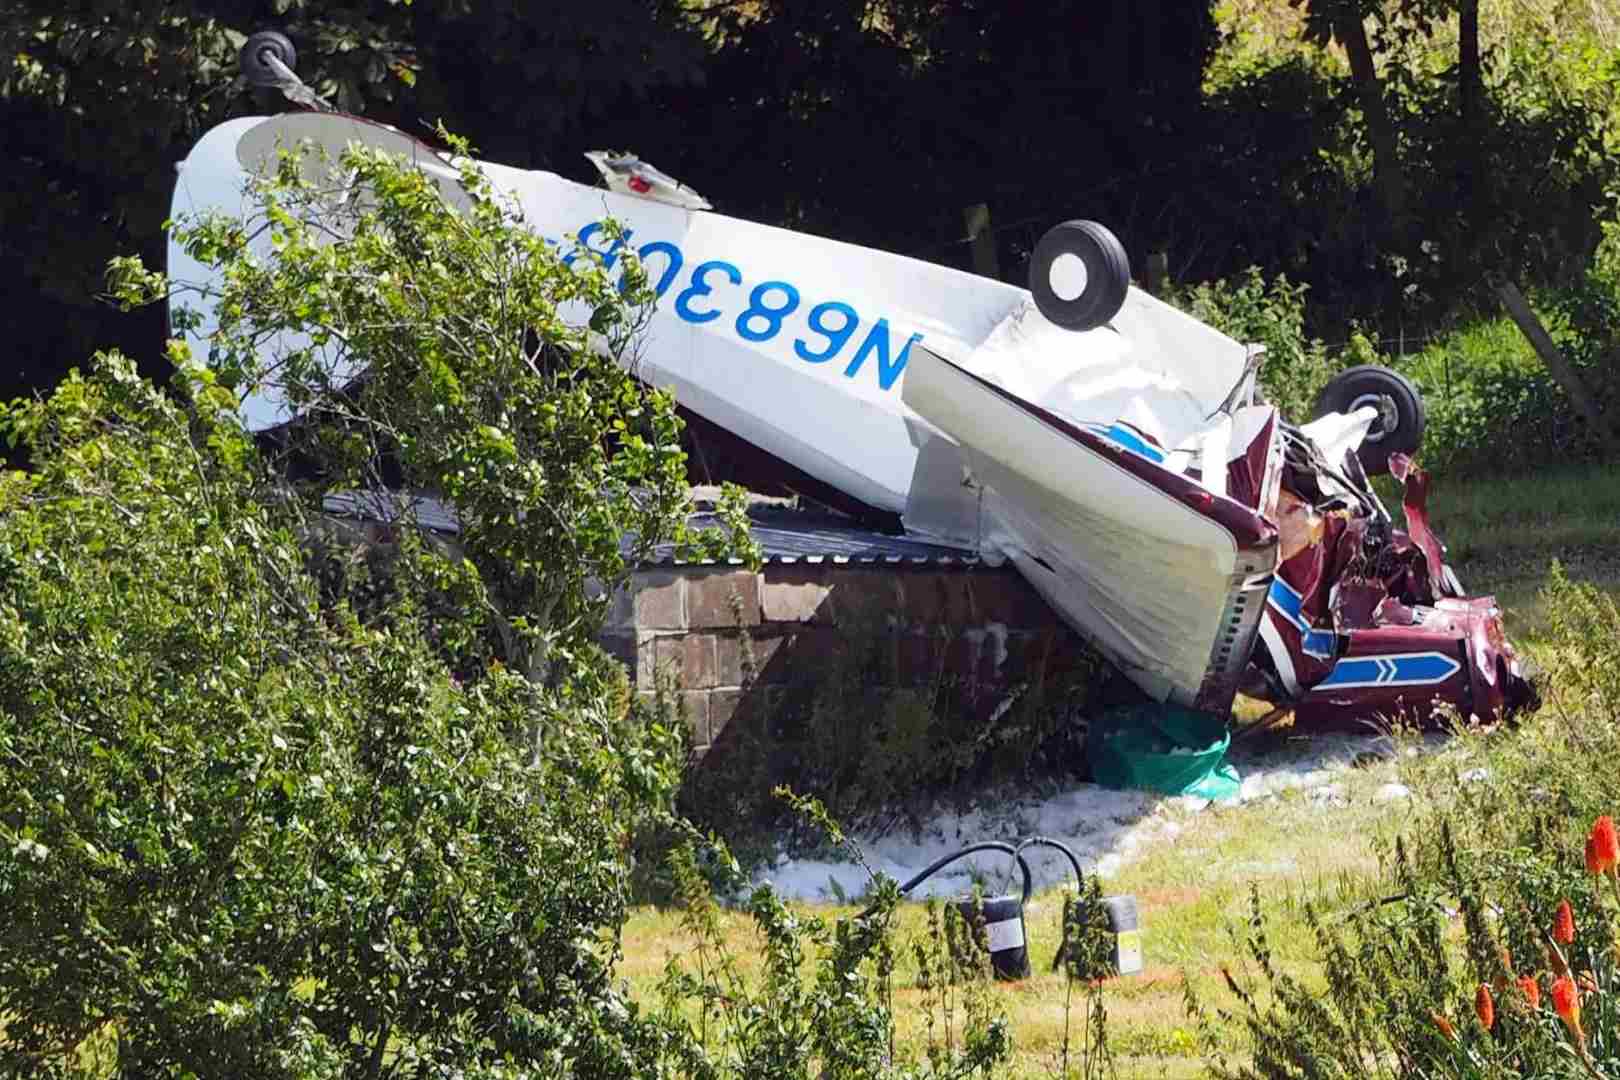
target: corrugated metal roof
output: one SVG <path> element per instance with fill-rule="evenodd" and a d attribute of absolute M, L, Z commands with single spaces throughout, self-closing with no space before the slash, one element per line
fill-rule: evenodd
<path fill-rule="evenodd" d="M 985 554 L 908 535 L 893 535 L 866 528 L 836 513 L 799 509 L 761 499 L 749 507 L 751 532 L 767 564 L 836 564 L 997 568 L 1005 561 L 996 553 Z M 338 492 L 324 497 L 326 512 L 381 522 L 394 522 L 413 514 L 419 526 L 453 535 L 460 530 L 451 508 L 437 499 L 394 492 Z M 650 566 L 709 565 L 701 562 L 677 559 L 673 544 L 656 547 Z M 692 528 L 715 528 L 720 522 L 715 514 L 701 510 L 688 520 Z"/>
<path fill-rule="evenodd" d="M 750 531 L 768 564 L 862 564 L 966 566 L 1001 566 L 1001 558 L 908 535 L 892 535 L 863 528 L 845 518 L 815 513 L 755 506 L 750 509 Z M 678 565 L 672 545 L 662 545 L 655 550 L 654 565 Z M 697 513 L 688 521 L 693 528 L 709 528 L 719 524 L 714 514 Z"/>

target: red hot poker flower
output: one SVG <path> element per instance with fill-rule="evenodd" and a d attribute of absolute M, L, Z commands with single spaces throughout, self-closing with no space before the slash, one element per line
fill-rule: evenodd
<path fill-rule="evenodd" d="M 1447 1040 L 1455 1040 L 1455 1032 L 1453 1027 L 1447 1018 L 1438 1012 L 1431 1013 L 1431 1019 Z"/>
<path fill-rule="evenodd" d="M 1613 872 L 1620 863 L 1620 839 L 1613 818 L 1608 815 L 1602 815 L 1596 819 L 1589 837 L 1599 869 L 1594 872 L 1601 874 Z"/>
<path fill-rule="evenodd" d="M 1517 981 L 1518 986 L 1532 1008 L 1539 1008 L 1540 998 L 1539 984 L 1533 976 L 1521 976 Z"/>
<path fill-rule="evenodd" d="M 1555 941 L 1565 945 L 1572 944 L 1575 938 L 1575 929 L 1572 909 L 1567 899 L 1561 901 L 1556 913 L 1552 935 Z"/>
<path fill-rule="evenodd" d="M 1589 873 L 1595 875 L 1603 875 L 1605 869 L 1597 854 L 1594 836 L 1589 835 L 1585 843 L 1584 857 L 1586 866 Z"/>
<path fill-rule="evenodd" d="M 1475 1005 L 1476 1014 L 1482 1026 L 1488 1031 L 1494 1027 L 1495 1013 L 1494 1001 L 1490 986 L 1481 982 L 1476 992 Z"/>
<path fill-rule="evenodd" d="M 1554 981 L 1551 992 L 1554 1008 L 1571 1032 L 1578 1040 L 1584 1037 L 1580 1023 L 1580 1010 L 1578 990 L 1573 980 L 1568 975 L 1560 977 Z"/>

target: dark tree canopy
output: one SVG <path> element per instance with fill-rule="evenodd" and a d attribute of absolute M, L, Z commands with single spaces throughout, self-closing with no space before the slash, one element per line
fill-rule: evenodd
<path fill-rule="evenodd" d="M 1151 172 L 1198 103 L 1198 84 L 1215 35 L 1206 0 L 1062 0 L 1047 4 L 976 0 L 576 0 L 542 5 L 510 0 L 52 0 L 0 0 L 0 112 L 11 143 L 0 181 L 0 298 L 17 363 L 0 381 L 0 398 L 47 385 L 96 346 L 118 345 L 159 371 L 161 313 L 119 316 L 97 300 L 108 256 L 131 252 L 159 264 L 175 164 L 207 128 L 230 116 L 284 108 L 238 78 L 237 51 L 248 32 L 281 28 L 298 46 L 300 76 L 339 106 L 421 133 L 441 118 L 490 160 L 590 177 L 581 152 L 600 147 L 632 149 L 692 183 L 725 211 L 916 254 L 960 261 L 961 207 L 986 200 L 1003 216 L 1097 217 L 1116 223 L 1131 243 L 1132 198 L 1141 203 L 1139 176 Z"/>
<path fill-rule="evenodd" d="M 237 53 L 247 34 L 266 27 L 286 31 L 299 50 L 299 75 L 339 107 L 425 133 L 420 121 L 447 118 L 491 153 L 535 161 L 553 149 L 548 139 L 619 96 L 699 77 L 702 40 L 639 0 L 579 0 L 545 5 L 471 0 L 137 0 L 6 0 L 0 7 L 0 106 L 9 151 L 0 176 L 0 300 L 20 368 L 0 378 L 0 398 L 52 382 L 94 347 L 119 343 L 155 371 L 163 329 L 160 311 L 120 317 L 98 302 L 107 258 L 133 252 L 158 265 L 177 162 L 205 130 L 230 116 L 282 110 L 288 106 L 248 87 L 238 76 Z"/>
<path fill-rule="evenodd" d="M 962 235 L 961 208 L 986 201 L 1003 216 L 1106 216 L 1117 208 L 1096 196 L 1123 172 L 1137 171 L 1160 155 L 1166 126 L 1196 113 L 1203 65 L 1215 39 L 1209 5 L 1199 0 L 1105 3 L 1071 0 L 1042 4 L 957 0 L 838 1 L 815 4 L 774 0 L 754 6 L 726 7 L 718 18 L 724 47 L 707 64 L 705 81 L 659 103 L 669 123 L 650 126 L 636 147 L 686 178 L 730 212 L 789 224 L 910 253 L 965 259 L 965 249 L 941 249 L 940 242 Z"/>

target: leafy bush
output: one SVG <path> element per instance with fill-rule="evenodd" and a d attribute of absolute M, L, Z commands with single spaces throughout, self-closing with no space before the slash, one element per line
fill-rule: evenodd
<path fill-rule="evenodd" d="M 1558 319 L 1567 329 L 1559 335 L 1558 344 L 1578 372 L 1601 410 L 1605 413 L 1613 435 L 1620 438 L 1620 220 L 1605 221 L 1605 238 L 1578 285 L 1553 295 L 1553 305 Z M 1593 458 L 1607 451 L 1599 434 L 1588 430 L 1583 417 L 1579 453 Z"/>
<path fill-rule="evenodd" d="M 1596 459 L 1606 452 L 1602 438 L 1579 412 L 1511 320 L 1500 316 L 1466 325 L 1437 340 L 1412 359 L 1406 368 L 1425 396 L 1428 420 L 1422 456 L 1427 467 L 1448 472 L 1479 473 L 1532 469 L 1543 465 Z M 1545 294 L 1540 304 L 1551 335 L 1587 388 L 1611 417 L 1620 409 L 1620 373 L 1613 360 L 1620 345 L 1620 291 L 1594 271 L 1578 286 Z"/>
<path fill-rule="evenodd" d="M 1577 415 L 1562 388 L 1537 361 L 1520 359 L 1513 354 L 1480 356 L 1461 349 L 1450 362 L 1450 377 L 1441 379 L 1425 371 L 1415 379 L 1426 401 L 1427 425 L 1422 454 L 1424 464 L 1433 470 L 1466 474 L 1530 468 L 1552 462 L 1580 460 L 1591 455 L 1596 448 L 1584 421 Z M 1451 349 L 1449 342 L 1440 344 L 1438 349 Z"/>
<path fill-rule="evenodd" d="M 2 417 L 36 468 L 0 479 L 0 903 L 8 915 L 0 966 L 1 1062 L 15 1074 L 80 1072 L 93 1042 L 124 1076 L 508 1075 L 512 1068 L 603 1078 L 636 1075 L 664 1041 L 611 980 L 628 894 L 630 835 L 668 810 L 681 762 L 670 718 L 631 710 L 623 673 L 595 644 L 605 598 L 639 550 L 685 534 L 686 490 L 673 401 L 637 382 L 614 357 L 637 327 L 645 279 L 610 280 L 597 262 L 570 268 L 467 170 L 458 210 L 422 172 L 378 153 L 350 151 L 340 171 L 365 197 L 333 201 L 292 152 L 252 190 L 257 218 L 183 223 L 179 238 L 224 281 L 207 367 L 173 344 L 185 405 L 164 397 L 114 357 L 41 402 L 15 404 Z M 309 417 L 285 433 L 292 478 L 235 421 L 238 393 L 269 383 Z M 357 487 L 374 496 L 387 542 L 379 548 L 324 514 L 328 495 Z M 452 543 L 413 529 L 415 502 L 390 486 L 442 496 L 461 526 Z M 129 302 L 163 296 L 164 278 L 123 260 L 114 283 Z M 692 540 L 719 551 L 723 535 Z"/>
<path fill-rule="evenodd" d="M 1216 1076 L 1249 1077 L 1389 1075 L 1395 1077 L 1612 1076 L 1620 1073 L 1620 882 L 1615 876 L 1616 843 L 1608 812 L 1620 802 L 1620 781 L 1606 765 L 1620 752 L 1620 664 L 1611 645 L 1620 631 L 1620 605 L 1589 586 L 1573 584 L 1555 569 L 1547 597 L 1553 628 L 1547 658 L 1551 704 L 1522 732 L 1504 735 L 1490 785 L 1447 784 L 1455 799 L 1394 845 L 1379 898 L 1331 913 L 1318 903 L 1305 909 L 1323 958 L 1320 979 L 1274 966 L 1257 900 L 1247 936 L 1248 954 L 1259 974 L 1253 982 L 1226 971 L 1235 1006 L 1212 1011 L 1195 999 L 1190 1006 L 1210 1037 L 1216 1017 L 1245 1026 L 1254 1045 L 1251 1063 L 1231 1063 L 1215 1052 L 1212 1063 Z"/>
<path fill-rule="evenodd" d="M 1315 396 L 1338 367 L 1320 340 L 1306 338 L 1304 328 L 1306 285 L 1291 282 L 1282 274 L 1268 281 L 1257 267 L 1251 267 L 1241 278 L 1202 283 L 1175 291 L 1167 299 L 1193 316 L 1241 342 L 1263 345 L 1267 351 L 1259 374 L 1267 399 L 1292 421 L 1301 423 L 1312 418 Z"/>
<path fill-rule="evenodd" d="M 752 982 L 739 973 L 731 944 L 722 933 L 708 883 L 687 850 L 674 859 L 686 927 L 697 943 L 688 957 L 670 959 L 662 986 L 666 1024 L 695 1036 L 680 1045 L 680 1075 L 707 1078 L 795 1077 L 807 1080 L 825 1075 L 860 1079 L 988 1076 L 1010 1053 L 1010 1040 L 1005 1020 L 992 1014 L 987 994 L 990 958 L 956 911 L 948 940 L 942 932 L 918 950 L 935 964 L 939 1015 L 960 1026 L 956 1037 L 931 1041 L 924 1062 L 909 1061 L 894 1048 L 893 981 L 895 962 L 892 919 L 900 898 L 893 881 L 880 883 L 874 900 L 858 915 L 833 921 L 793 914 L 767 885 L 751 889 L 746 902 L 764 949 L 764 971 Z M 943 996 L 952 988 L 959 995 L 956 1003 Z M 732 884 L 742 884 L 733 865 Z"/>
<path fill-rule="evenodd" d="M 1011 1054 L 1011 1035 L 990 994 L 992 969 L 983 912 L 975 899 L 964 906 L 928 900 L 926 930 L 909 945 L 917 967 L 916 988 L 923 992 L 926 1039 L 917 1053 L 895 1045 L 894 999 L 897 950 L 894 921 L 901 898 L 894 881 L 869 873 L 872 886 L 859 913 L 830 920 L 787 909 L 769 886 L 751 887 L 723 845 L 706 845 L 708 868 L 700 868 L 693 842 L 677 847 L 671 860 L 684 927 L 694 943 L 683 955 L 670 957 L 661 987 L 665 1029 L 686 1036 L 671 1043 L 670 1061 L 681 1076 L 727 1080 L 758 1077 L 935 1080 L 995 1075 Z M 1112 943 L 1097 881 L 1093 876 L 1082 894 L 1064 894 L 1059 959 L 1065 968 L 1064 1016 L 1069 1019 L 1081 994 L 1079 1031 L 1066 1033 L 1052 1075 L 1100 1080 L 1114 1075 L 1099 975 L 1110 971 Z M 750 979 L 739 970 L 735 937 L 724 930 L 711 881 L 717 877 L 724 892 L 742 897 L 765 960 L 759 975 Z M 776 790 L 797 813 L 865 867 L 864 855 L 843 834 L 818 801 Z"/>
<path fill-rule="evenodd" d="M 599 336 L 634 325 L 638 277 L 612 283 L 592 264 L 571 271 L 489 199 L 479 176 L 463 174 L 472 209 L 457 216 L 415 170 L 377 155 L 350 153 L 344 165 L 369 190 L 340 219 L 291 163 L 260 188 L 276 253 L 260 260 L 245 248 L 241 222 L 203 221 L 182 230 L 191 249 L 225 267 L 224 315 L 206 368 L 175 343 L 176 397 L 165 396 L 112 355 L 44 400 L 5 407 L 0 426 L 26 450 L 35 471 L 0 473 L 0 966 L 0 1074 L 34 1076 L 509 1077 L 834 1076 L 962 1077 L 986 1073 L 1007 1056 L 1007 1034 L 968 975 L 983 953 L 960 952 L 949 975 L 973 1003 L 961 1035 L 913 1063 L 896 1057 L 884 981 L 892 969 L 892 883 L 875 913 L 831 925 L 802 923 L 766 890 L 751 899 L 771 954 L 764 986 L 743 989 L 715 970 L 669 980 L 663 1012 L 644 1012 L 615 978 L 637 830 L 683 828 L 667 812 L 680 774 L 680 737 L 669 709 L 634 706 L 622 671 L 593 644 L 605 591 L 624 572 L 623 529 L 643 545 L 682 535 L 686 505 L 672 401 L 637 383 L 558 314 L 562 302 L 584 305 Z M 462 525 L 453 541 L 415 529 L 409 499 L 382 500 L 399 514 L 367 531 L 324 513 L 334 490 L 392 480 L 443 495 Z M 304 471 L 291 481 L 235 419 L 238 392 L 270 378 L 318 419 L 287 435 Z M 257 346 L 289 326 L 323 343 L 266 357 Z M 148 297 L 162 281 L 130 263 L 119 267 L 125 297 Z M 369 363 L 368 379 L 349 384 L 329 349 L 343 347 Z M 687 1018 L 719 1008 L 729 1028 L 718 1044 Z M 714 903 L 697 877 L 676 865 L 695 911 Z M 469 340 L 465 318 L 488 320 Z"/>
<path fill-rule="evenodd" d="M 623 711 L 622 673 L 602 657 L 579 655 L 569 677 L 570 706 L 549 725 L 546 753 L 532 765 L 526 739 L 534 696 L 521 674 L 493 668 L 460 685 L 435 653 L 429 620 L 402 600 L 383 623 L 363 624 L 346 605 L 321 607 L 296 503 L 273 500 L 249 438 L 225 417 L 232 403 L 202 372 L 188 372 L 194 407 L 184 408 L 135 378 L 127 362 L 108 356 L 88 378 L 70 378 L 47 401 L 8 408 L 5 426 L 28 445 L 37 471 L 5 474 L 0 486 L 0 904 L 7 913 L 0 959 L 1 1069 L 9 1075 L 72 1075 L 86 1039 L 108 1039 L 120 1075 L 361 1076 L 454 1070 L 493 1077 L 503 1062 L 569 1061 L 578 1075 L 619 1075 L 644 1036 L 609 978 L 628 890 L 621 850 L 628 828 L 666 802 L 678 776 L 667 730 Z M 433 558 L 407 538 L 405 559 Z"/>

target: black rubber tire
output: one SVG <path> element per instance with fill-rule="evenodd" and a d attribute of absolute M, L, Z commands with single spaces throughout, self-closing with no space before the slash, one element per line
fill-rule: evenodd
<path fill-rule="evenodd" d="M 1396 453 L 1413 454 L 1421 447 L 1426 421 L 1426 410 L 1421 394 L 1413 383 L 1397 371 L 1378 365 L 1362 365 L 1340 372 L 1317 396 L 1315 417 L 1337 412 L 1349 412 L 1363 404 L 1373 404 L 1381 413 L 1356 454 L 1368 476 L 1387 474 L 1391 455 Z"/>
<path fill-rule="evenodd" d="M 1086 220 L 1072 220 L 1053 226 L 1038 242 L 1030 262 L 1029 285 L 1039 312 L 1053 324 L 1070 330 L 1083 331 L 1104 325 L 1116 315 L 1125 302 L 1131 281 L 1128 255 L 1118 238 L 1102 224 Z M 1051 271 L 1058 258 L 1066 254 L 1078 256 L 1086 269 L 1087 281 L 1079 296 L 1069 299 L 1060 298 L 1051 285 Z"/>
<path fill-rule="evenodd" d="M 297 57 L 295 48 L 288 36 L 276 31 L 261 31 L 250 36 L 241 48 L 239 62 L 242 73 L 250 84 L 257 87 L 272 87 L 280 84 L 281 75 L 265 61 L 265 53 L 271 54 L 289 70 L 296 71 Z"/>

